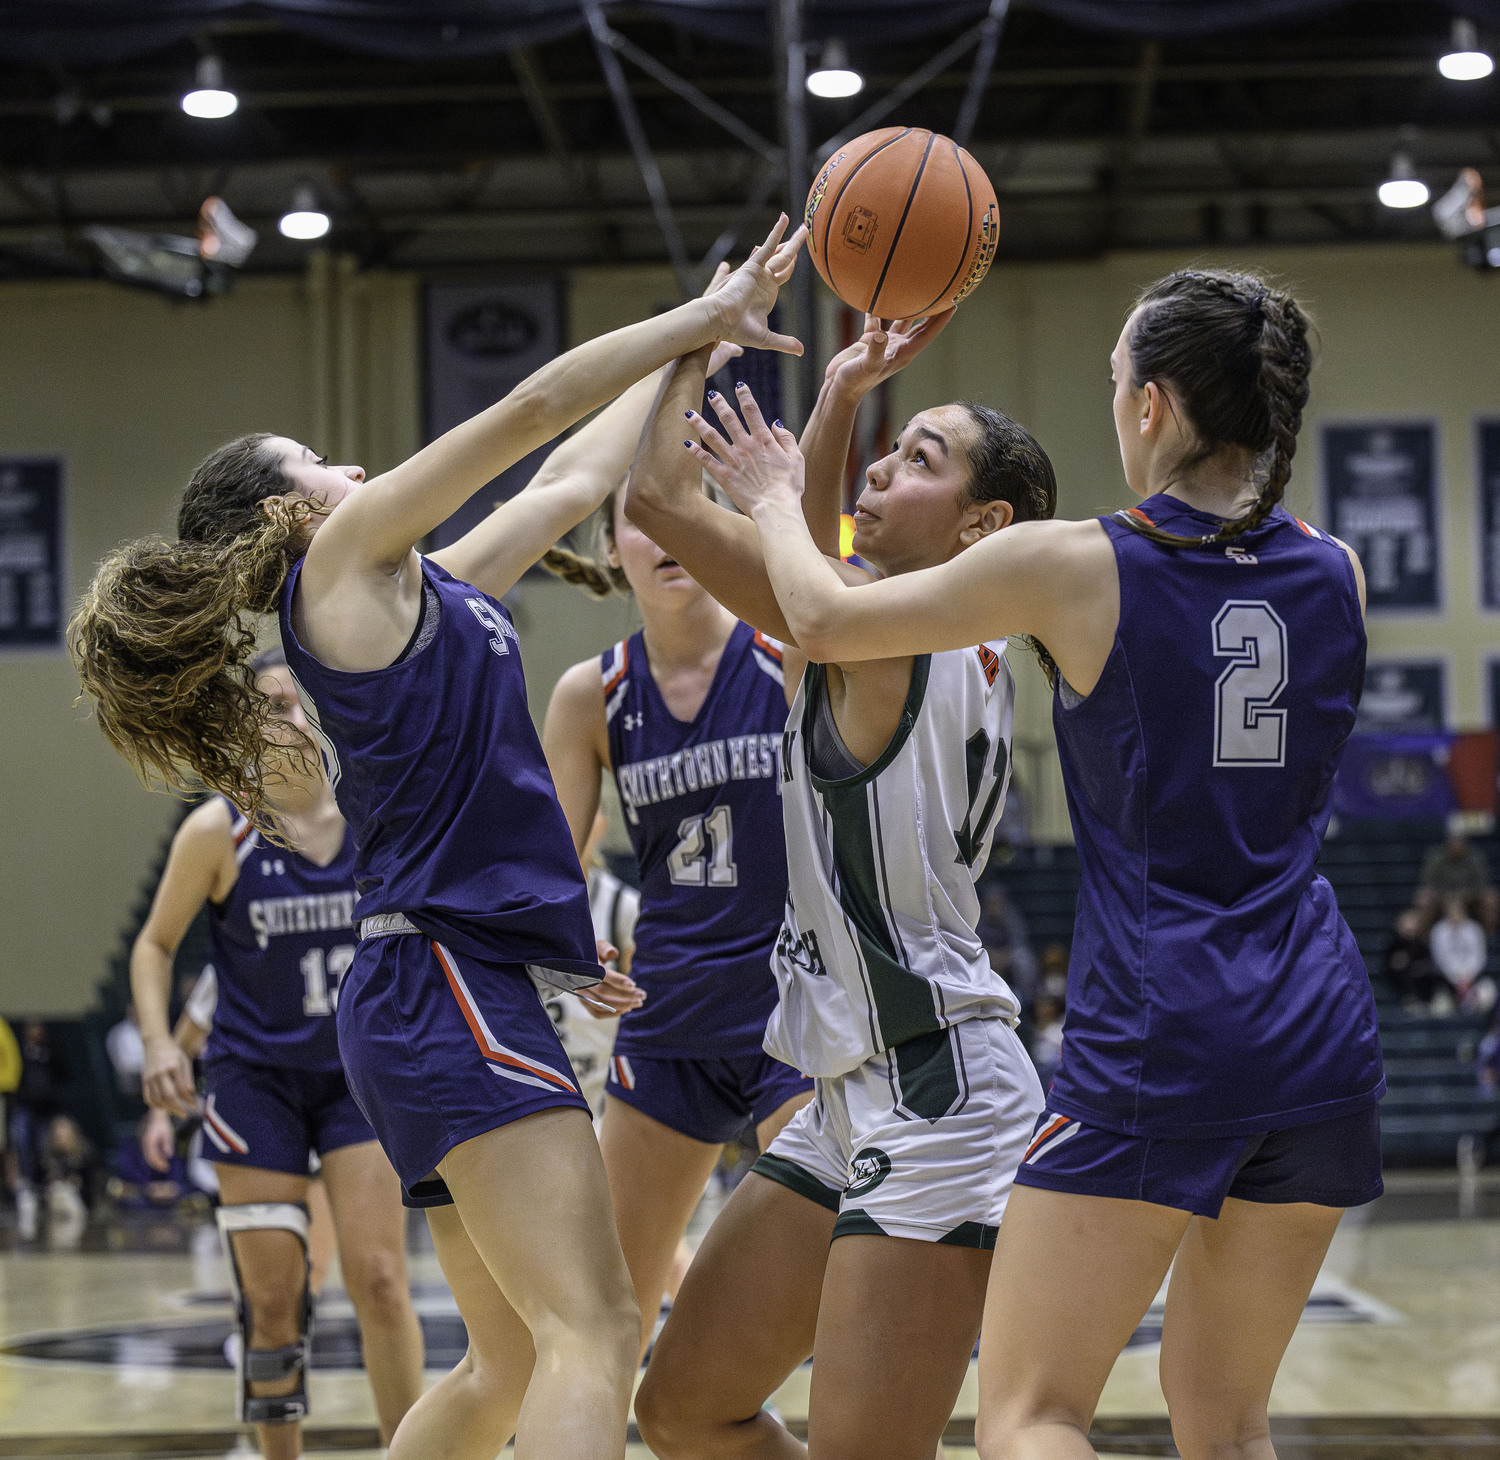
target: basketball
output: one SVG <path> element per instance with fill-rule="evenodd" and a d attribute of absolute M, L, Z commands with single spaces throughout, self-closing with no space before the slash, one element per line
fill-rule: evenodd
<path fill-rule="evenodd" d="M 865 133 L 836 150 L 820 172 L 808 196 L 805 214 L 810 255 L 821 277 L 841 300 L 855 309 L 886 319 L 911 318 L 945 310 L 965 298 L 983 278 L 995 254 L 999 223 L 996 195 L 987 175 L 971 155 L 947 137 L 920 128 L 894 127 Z"/>

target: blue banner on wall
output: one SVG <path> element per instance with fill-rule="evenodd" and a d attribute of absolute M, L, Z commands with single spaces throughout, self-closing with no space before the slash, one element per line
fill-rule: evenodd
<path fill-rule="evenodd" d="M 1500 660 L 1491 660 L 1487 665 L 1489 722 L 1492 729 L 1500 730 Z"/>
<path fill-rule="evenodd" d="M 58 648 L 63 643 L 63 544 L 62 463 L 56 459 L 0 458 L 0 650 L 28 650 Z"/>
<path fill-rule="evenodd" d="M 1446 817 L 1457 805 L 1446 771 L 1453 736 L 1439 734 L 1355 734 L 1347 743 L 1333 789 L 1333 811 L 1342 818 L 1437 819 Z"/>
<path fill-rule="evenodd" d="M 1482 604 L 1487 609 L 1500 610 L 1500 421 L 1480 422 L 1478 429 L 1478 474 L 1481 522 L 1481 564 Z"/>
<path fill-rule="evenodd" d="M 1446 725 L 1445 665 L 1440 661 L 1378 661 L 1368 664 L 1363 692 L 1358 708 L 1357 730 L 1361 733 L 1439 731 Z"/>
<path fill-rule="evenodd" d="M 1324 427 L 1324 468 L 1329 530 L 1351 546 L 1363 561 L 1370 610 L 1435 608 L 1439 606 L 1439 543 L 1436 518 L 1435 429 L 1431 422 L 1412 425 L 1382 424 Z"/>
<path fill-rule="evenodd" d="M 563 305 L 561 286 L 555 279 L 491 284 L 430 284 L 425 295 L 425 429 L 428 442 L 490 407 L 562 351 Z M 528 483 L 553 447 L 551 442 L 510 467 L 476 493 L 433 533 L 434 547 L 451 544 Z"/>

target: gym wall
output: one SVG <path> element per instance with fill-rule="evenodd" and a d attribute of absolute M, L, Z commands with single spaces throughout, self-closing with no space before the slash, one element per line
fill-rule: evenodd
<path fill-rule="evenodd" d="M 214 444 L 251 429 L 276 429 L 378 472 L 402 459 L 420 443 L 419 281 L 410 275 L 355 272 L 349 264 L 315 254 L 305 278 L 246 278 L 231 296 L 201 307 L 91 281 L 0 284 L 0 454 L 63 456 L 72 598 L 106 550 L 132 535 L 172 531 L 177 498 L 192 467 Z M 1314 308 L 1325 340 L 1288 503 L 1298 515 L 1322 523 L 1318 422 L 1376 417 L 1438 420 L 1445 607 L 1440 612 L 1372 620 L 1372 654 L 1447 656 L 1452 722 L 1463 727 L 1485 724 L 1483 661 L 1500 650 L 1500 616 L 1478 610 L 1473 419 L 1500 413 L 1500 293 L 1494 280 L 1464 272 L 1444 246 L 1238 252 L 1201 260 L 1264 265 L 1293 285 Z M 0 1013 L 74 1014 L 87 1007 L 159 840 L 175 816 L 168 798 L 145 793 L 74 701 L 76 678 L 62 655 L 0 656 L 0 880 Z M 1109 355 L 1134 292 L 1182 258 L 1130 253 L 1090 263 L 998 267 L 941 338 L 895 385 L 895 423 L 922 406 L 967 396 L 1008 411 L 1033 429 L 1053 456 L 1061 483 L 1060 514 L 1077 517 L 1127 505 L 1110 415 Z M 558 673 L 636 626 L 627 599 L 595 603 L 565 584 L 527 580 L 516 604 L 534 710 L 539 720 Z M 569 280 L 569 341 L 576 342 L 648 314 L 674 297 L 669 270 L 644 267 L 578 270 Z M 1017 774 L 1031 796 L 1034 829 L 1045 838 L 1068 836 L 1051 743 L 1045 687 L 1033 666 L 1018 664 Z"/>

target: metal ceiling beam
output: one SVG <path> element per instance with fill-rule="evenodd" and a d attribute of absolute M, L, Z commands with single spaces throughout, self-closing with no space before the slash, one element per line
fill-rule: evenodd
<path fill-rule="evenodd" d="M 607 223 L 622 227 L 650 227 L 656 220 L 650 206 L 581 204 L 563 207 L 469 210 L 434 213 L 409 210 L 371 211 L 371 217 L 383 228 L 416 232 L 454 233 L 467 231 L 501 233 L 508 229 L 545 231 Z M 1370 203 L 1374 197 L 1374 183 L 1362 186 L 1298 186 L 1133 190 L 1126 201 L 1130 210 L 1190 212 L 1209 204 L 1228 205 L 1260 204 L 1275 209 L 1352 206 Z M 0 244 L 58 237 L 73 224 L 97 223 L 145 232 L 183 232 L 192 220 L 182 215 L 98 215 L 76 212 L 70 221 L 0 223 Z M 1095 213 L 1115 205 L 1105 194 L 1065 192 L 1001 197 L 1002 214 Z M 691 227 L 719 227 L 733 220 L 737 208 L 732 204 L 681 205 L 676 211 L 681 223 Z M 257 228 L 275 229 L 276 214 L 249 212 L 243 220 Z M 1487 169 L 1487 185 L 1500 186 L 1500 167 Z M 774 205 L 768 203 L 760 219 L 769 223 Z"/>
<path fill-rule="evenodd" d="M 684 80 L 611 27 L 605 22 L 601 33 L 609 46 L 649 75 L 668 91 L 685 101 L 773 165 L 782 161 L 782 151 L 732 113 L 714 101 L 696 86 Z"/>
<path fill-rule="evenodd" d="M 245 109 L 335 109 L 366 106 L 493 104 L 499 102 L 526 103 L 525 91 L 519 83 L 448 83 L 360 86 L 255 87 L 241 80 L 236 89 Z M 1430 57 L 1348 61 L 1330 60 L 1179 63 L 1162 66 L 1159 79 L 1164 82 L 1399 80 L 1431 77 L 1434 68 Z M 995 68 L 990 74 L 988 89 L 1068 88 L 1129 84 L 1136 70 L 1129 66 Z M 180 105 L 180 91 L 89 95 L 118 114 L 176 112 Z M 758 77 L 728 77 L 704 82 L 693 88 L 705 96 L 768 97 L 774 93 L 772 82 Z M 606 83 L 556 80 L 548 90 L 556 102 L 602 100 L 612 95 Z M 53 117 L 57 98 L 0 98 L 0 117 Z M 939 70 L 921 84 L 934 90 L 968 90 L 973 72 Z M 910 79 L 886 73 L 866 76 L 870 91 L 895 91 Z M 673 94 L 662 83 L 637 81 L 629 89 L 640 100 Z M 958 59 L 979 40 L 977 36 L 961 45 L 952 59 Z"/>
<path fill-rule="evenodd" d="M 663 237 L 679 285 L 685 296 L 692 293 L 692 271 L 665 184 L 647 138 L 618 57 L 607 40 L 608 29 L 598 0 L 585 0 L 584 10 L 590 26 L 596 55 L 605 74 L 616 109 L 647 191 L 655 219 Z"/>
<path fill-rule="evenodd" d="M 548 151 L 576 185 L 582 181 L 580 165 L 571 150 L 547 89 L 547 85 L 534 51 L 524 46 L 508 52 L 508 57 L 519 83 L 528 108 Z"/>
<path fill-rule="evenodd" d="M 962 147 L 968 146 L 991 76 L 1004 24 L 1011 0 L 991 0 L 990 11 L 981 25 L 981 32 L 969 79 L 953 131 L 953 139 Z"/>

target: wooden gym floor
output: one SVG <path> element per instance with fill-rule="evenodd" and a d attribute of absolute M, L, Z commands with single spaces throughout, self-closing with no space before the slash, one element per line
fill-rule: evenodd
<path fill-rule="evenodd" d="M 1451 1178 L 1441 1175 L 1392 1177 L 1382 1202 L 1347 1217 L 1274 1389 L 1273 1408 L 1281 1460 L 1445 1460 L 1500 1456 L 1500 1182 L 1489 1182 L 1463 1203 Z M 11 1227 L 0 1228 L 0 1456 L 222 1455 L 236 1448 L 231 1377 L 220 1352 L 228 1326 L 225 1273 L 212 1226 L 143 1217 L 77 1232 L 44 1230 L 36 1242 L 21 1242 Z M 370 1395 L 355 1362 L 349 1306 L 334 1282 L 320 1301 L 319 1364 L 313 1375 L 308 1454 L 336 1453 L 344 1460 L 377 1454 Z M 1101 1403 L 1094 1437 L 1103 1454 L 1172 1455 L 1158 1380 L 1151 1318 L 1117 1364 Z M 462 1330 L 419 1225 L 414 1228 L 413 1282 L 435 1366 L 451 1363 L 462 1347 Z M 971 1456 L 975 1377 L 972 1368 L 947 1436 L 950 1460 Z M 794 1426 L 805 1418 L 809 1370 L 803 1368 L 776 1395 L 774 1403 Z M 631 1460 L 646 1460 L 645 1447 L 631 1445 Z"/>

